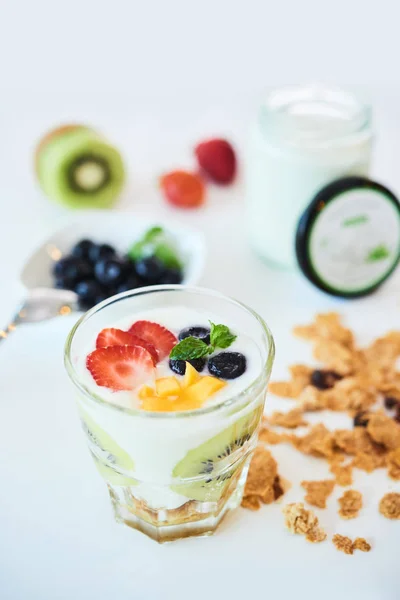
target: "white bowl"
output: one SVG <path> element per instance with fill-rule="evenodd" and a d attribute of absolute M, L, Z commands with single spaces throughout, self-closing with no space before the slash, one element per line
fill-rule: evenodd
<path fill-rule="evenodd" d="M 21 275 L 21 281 L 28 289 L 53 287 L 52 270 L 54 262 L 70 252 L 75 243 L 84 238 L 89 238 L 96 242 L 109 243 L 122 253 L 126 253 L 132 244 L 148 229 L 153 226 L 158 225 L 162 227 L 174 237 L 179 255 L 183 263 L 184 274 L 182 284 L 197 285 L 203 270 L 205 257 L 205 245 L 203 235 L 176 222 L 137 217 L 134 213 L 124 212 L 90 211 L 82 213 L 71 223 L 51 236 L 32 255 L 23 268 Z"/>

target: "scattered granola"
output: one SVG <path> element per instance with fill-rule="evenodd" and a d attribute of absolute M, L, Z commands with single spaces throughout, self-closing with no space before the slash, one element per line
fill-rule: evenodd
<path fill-rule="evenodd" d="M 379 504 L 379 512 L 384 516 L 389 519 L 400 519 L 400 493 L 391 492 L 384 495 Z"/>
<path fill-rule="evenodd" d="M 326 503 L 327 499 L 332 492 L 334 488 L 335 484 L 335 480 L 322 480 L 320 481 L 302 481 L 301 485 L 306 491 L 305 501 L 310 504 L 317 507 L 322 508 L 326 508 Z"/>
<path fill-rule="evenodd" d="M 305 509 L 303 503 L 291 503 L 283 507 L 283 512 L 285 519 L 285 526 L 291 533 L 296 534 L 305 535 L 307 540 L 313 543 L 318 543 L 324 541 L 327 537 L 325 532 L 319 527 L 318 519 L 312 511 Z"/>
<path fill-rule="evenodd" d="M 337 484 L 344 487 L 351 485 L 353 482 L 353 477 L 352 473 L 353 469 L 353 465 L 350 463 L 346 465 L 343 465 L 337 462 L 333 462 L 330 467 L 330 472 L 335 475 L 335 479 Z"/>
<path fill-rule="evenodd" d="M 388 467 L 388 474 L 390 478 L 396 480 L 400 480 L 400 447 L 395 450 L 389 453 L 386 458 L 386 462 Z"/>
<path fill-rule="evenodd" d="M 335 534 L 332 539 L 333 542 L 337 549 L 338 550 L 343 552 L 346 554 L 352 555 L 354 550 L 353 543 L 351 539 L 349 537 L 340 535 L 341 534 Z"/>
<path fill-rule="evenodd" d="M 308 425 L 307 421 L 303 420 L 303 412 L 300 408 L 295 408 L 285 413 L 279 412 L 275 412 L 270 416 L 268 420 L 271 425 L 285 427 L 283 428 L 293 429 L 299 427 Z"/>
<path fill-rule="evenodd" d="M 281 480 L 277 471 L 277 463 L 268 450 L 259 445 L 256 449 L 250 465 L 248 476 L 245 487 L 244 494 L 242 501 L 242 506 L 251 510 L 257 510 L 261 507 L 261 503 L 270 504 L 282 496 L 284 492 Z"/>
<path fill-rule="evenodd" d="M 363 552 L 369 552 L 371 549 L 371 545 L 363 538 L 356 538 L 354 542 L 353 543 L 353 549 L 355 550 L 359 550 Z"/>
<path fill-rule="evenodd" d="M 400 447 L 400 425 L 396 423 L 388 416 L 381 414 L 375 414 L 370 417 L 367 427 L 367 430 L 372 439 L 376 442 L 383 445 L 387 449 L 394 450 Z"/>
<path fill-rule="evenodd" d="M 339 515 L 344 519 L 352 519 L 357 517 L 360 509 L 362 508 L 362 497 L 361 493 L 355 490 L 347 490 L 338 500 L 339 506 L 340 504 Z"/>

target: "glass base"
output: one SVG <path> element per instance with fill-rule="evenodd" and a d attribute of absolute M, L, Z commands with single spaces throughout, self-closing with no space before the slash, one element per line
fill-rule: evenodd
<path fill-rule="evenodd" d="M 172 509 L 158 508 L 151 508 L 145 501 L 134 496 L 134 487 L 112 486 L 108 483 L 108 488 L 114 511 L 114 515 L 117 522 L 133 528 L 145 534 L 152 539 L 160 543 L 168 542 L 194 536 L 208 536 L 213 534 L 223 519 L 227 512 L 238 507 L 242 498 L 250 460 L 250 457 L 238 474 L 233 478 L 221 497 L 217 502 L 213 502 L 190 500 L 177 508 Z"/>

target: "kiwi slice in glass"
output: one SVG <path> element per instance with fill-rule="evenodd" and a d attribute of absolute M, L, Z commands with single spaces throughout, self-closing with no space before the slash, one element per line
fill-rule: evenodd
<path fill-rule="evenodd" d="M 231 468 L 223 470 L 222 463 L 226 461 L 227 457 L 240 448 L 249 440 L 257 428 L 261 417 L 262 407 L 259 407 L 250 413 L 242 417 L 233 424 L 199 446 L 189 451 L 185 456 L 175 467 L 172 475 L 183 480 L 201 476 L 201 479 L 175 484 L 170 488 L 177 493 L 194 500 L 214 502 L 219 500 L 233 475 L 243 464 L 243 460 L 237 458 Z"/>
<path fill-rule="evenodd" d="M 90 128 L 80 125 L 72 125 L 59 128 L 46 135 L 39 144 L 36 151 L 36 170 L 39 182 L 46 195 L 59 202 L 74 208 L 107 208 L 113 204 L 121 192 L 125 179 L 124 167 L 120 153 L 96 132 Z"/>
<path fill-rule="evenodd" d="M 126 470 L 132 471 L 134 468 L 134 462 L 127 452 L 120 447 L 111 436 L 102 429 L 91 419 L 87 413 L 80 409 L 80 415 L 83 428 L 90 441 L 90 450 L 97 468 L 100 473 L 106 481 L 116 485 L 137 485 L 138 482 L 134 479 L 123 475 L 116 470 L 110 465 L 115 465 L 116 469 L 120 468 Z"/>

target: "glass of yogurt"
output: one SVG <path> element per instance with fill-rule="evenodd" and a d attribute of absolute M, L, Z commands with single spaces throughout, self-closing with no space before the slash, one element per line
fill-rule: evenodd
<path fill-rule="evenodd" d="M 66 369 L 75 387 L 79 415 L 95 465 L 107 484 L 117 522 L 124 523 L 161 542 L 197 535 L 212 534 L 227 511 L 240 504 L 252 452 L 255 447 L 274 355 L 274 342 L 269 328 L 260 316 L 241 303 L 210 290 L 171 285 L 143 288 L 115 296 L 94 307 L 77 322 L 68 337 L 65 350 Z"/>

